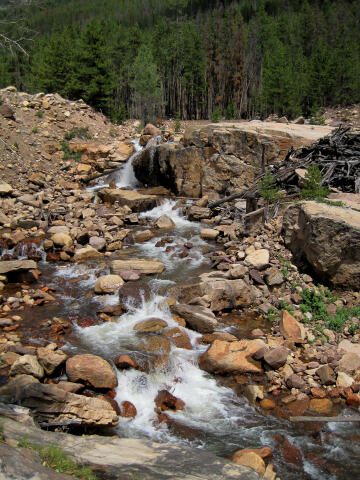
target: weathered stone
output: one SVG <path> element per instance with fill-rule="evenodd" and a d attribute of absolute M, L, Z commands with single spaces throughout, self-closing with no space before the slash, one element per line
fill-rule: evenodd
<path fill-rule="evenodd" d="M 286 362 L 289 352 L 290 351 L 286 348 L 282 347 L 277 347 L 279 348 L 275 348 L 268 351 L 264 354 L 264 361 L 274 369 L 277 369 L 283 366 Z"/>
<path fill-rule="evenodd" d="M 139 322 L 134 325 L 133 330 L 137 331 L 140 333 L 145 333 L 158 332 L 162 330 L 168 326 L 167 322 L 161 319 L 153 318 Z"/>
<path fill-rule="evenodd" d="M 293 388 L 300 389 L 300 390 L 306 387 L 306 382 L 299 376 L 295 374 L 291 374 L 286 380 L 286 383 L 289 388 Z"/>
<path fill-rule="evenodd" d="M 305 339 L 305 329 L 287 310 L 283 310 L 280 322 L 280 332 L 284 337 L 286 339 L 297 339 L 301 340 Z"/>
<path fill-rule="evenodd" d="M 14 376 L 20 374 L 24 374 L 33 376 L 37 378 L 44 378 L 44 370 L 38 361 L 35 355 L 26 354 L 18 358 L 13 364 L 10 370 L 10 375 Z"/>
<path fill-rule="evenodd" d="M 121 276 L 117 275 L 106 275 L 97 279 L 95 283 L 94 289 L 95 293 L 101 294 L 112 293 L 116 292 L 123 284 L 124 286 L 124 281 Z"/>
<path fill-rule="evenodd" d="M 32 270 L 37 268 L 37 264 L 35 261 L 31 260 L 12 260 L 8 261 L 0 261 L 0 275 L 10 275 L 15 274 L 19 272 L 22 272 Z"/>
<path fill-rule="evenodd" d="M 134 258 L 130 260 L 115 260 L 111 263 L 110 268 L 112 273 L 118 274 L 122 271 L 127 270 L 133 270 L 141 272 L 143 274 L 162 274 L 165 270 L 165 265 L 157 259 L 140 259 Z"/>
<path fill-rule="evenodd" d="M 19 374 L 14 377 L 10 378 L 9 382 L 0 388 L 0 397 L 1 401 L 7 403 L 12 403 L 10 404 L 16 403 L 20 400 L 23 387 L 32 383 L 39 383 L 39 380 L 33 376 L 25 374 Z"/>
<path fill-rule="evenodd" d="M 151 209 L 155 207 L 157 203 L 157 197 L 150 195 L 144 195 L 132 190 L 113 189 L 109 188 L 105 188 L 98 191 L 99 198 L 105 203 L 114 204 L 112 203 L 118 202 L 119 206 L 127 206 L 134 212 L 140 212 L 145 211 Z"/>
<path fill-rule="evenodd" d="M 195 330 L 201 333 L 212 333 L 216 328 L 218 324 L 217 320 L 215 316 L 211 310 L 205 307 L 201 306 L 189 305 L 181 304 L 177 304 L 172 307 L 172 312 L 178 315 L 182 318 L 185 319 L 188 325 Z"/>
<path fill-rule="evenodd" d="M 355 354 L 360 355 L 360 344 L 358 343 L 353 343 L 348 340 L 344 339 L 346 340 L 343 340 L 339 343 L 337 348 L 338 352 L 345 353 L 351 353 Z"/>
<path fill-rule="evenodd" d="M 283 222 L 283 233 L 285 244 L 292 252 L 296 261 L 305 262 L 310 265 L 319 277 L 324 281 L 343 288 L 347 287 L 358 290 L 360 286 L 360 212 L 353 210 L 310 201 L 290 206 L 285 212 Z"/>
<path fill-rule="evenodd" d="M 264 475 L 265 471 L 265 464 L 263 459 L 258 455 L 254 452 L 249 451 L 244 453 L 240 454 L 238 452 L 231 457 L 231 460 L 236 463 L 241 465 L 250 467 L 262 476 Z"/>
<path fill-rule="evenodd" d="M 97 356 L 89 354 L 84 354 L 82 355 L 76 355 L 68 359 L 66 363 L 66 372 L 70 381 L 74 382 L 81 381 L 91 385 L 96 388 L 102 388 L 113 389 L 118 385 L 117 378 L 110 365 L 107 361 Z"/>
<path fill-rule="evenodd" d="M 258 249 L 260 250 L 256 250 L 252 253 L 246 256 L 245 261 L 246 262 L 253 267 L 259 270 L 261 270 L 268 266 L 270 257 L 269 252 L 268 250 L 264 249 Z"/>
<path fill-rule="evenodd" d="M 350 376 L 343 372 L 338 372 L 336 383 L 337 386 L 346 388 L 351 386 L 354 382 L 354 379 Z"/>
<path fill-rule="evenodd" d="M 192 220 L 198 221 L 203 219 L 207 219 L 211 218 L 212 214 L 212 212 L 210 208 L 201 207 L 196 205 L 193 205 L 188 208 L 187 213 L 189 219 Z"/>
<path fill-rule="evenodd" d="M 12 193 L 13 189 L 8 183 L 1 181 L 0 182 L 0 196 L 3 196 L 8 195 Z"/>
<path fill-rule="evenodd" d="M 137 410 L 136 408 L 131 402 L 127 401 L 123 401 L 121 404 L 121 411 L 120 415 L 121 417 L 130 418 L 134 418 L 137 414 Z"/>
<path fill-rule="evenodd" d="M 319 376 L 320 380 L 323 385 L 330 385 L 335 383 L 334 371 L 332 369 L 329 365 L 324 365 L 322 366 L 316 370 L 316 374 Z"/>
<path fill-rule="evenodd" d="M 62 233 L 57 233 L 53 235 L 52 235 L 51 239 L 55 246 L 58 247 L 70 247 L 73 245 L 73 241 L 69 234 Z"/>
<path fill-rule="evenodd" d="M 342 357 L 339 362 L 339 371 L 343 371 L 347 373 L 351 373 L 356 371 L 360 369 L 360 356 L 355 353 L 347 353 L 342 356 Z"/>
<path fill-rule="evenodd" d="M 100 251 L 104 250 L 106 246 L 106 242 L 105 238 L 101 237 L 94 236 L 89 238 L 89 245 L 99 251 Z"/>
<path fill-rule="evenodd" d="M 78 262 L 85 261 L 89 259 L 99 258 L 102 254 L 99 252 L 94 248 L 89 245 L 85 247 L 77 250 L 76 249 L 74 256 L 74 260 Z"/>
<path fill-rule="evenodd" d="M 215 332 L 208 334 L 204 334 L 198 342 L 202 344 L 210 344 L 214 341 L 217 340 L 221 340 L 230 342 L 234 341 L 238 341 L 237 337 L 227 332 Z"/>
<path fill-rule="evenodd" d="M 244 390 L 243 393 L 244 395 L 248 400 L 250 404 L 255 404 L 257 399 L 263 400 L 264 396 L 264 387 L 259 385 L 247 385 Z"/>
<path fill-rule="evenodd" d="M 152 238 L 153 238 L 154 234 L 150 231 L 152 230 L 144 230 L 136 232 L 135 232 L 133 236 L 134 236 L 134 240 L 139 243 L 144 242 Z"/>
<path fill-rule="evenodd" d="M 251 306 L 255 299 L 253 287 L 249 285 L 242 279 L 231 280 L 223 279 L 210 279 L 210 278 L 200 284 L 199 287 L 202 294 L 209 302 L 209 308 L 214 311 L 218 311 L 226 309 Z"/>
<path fill-rule="evenodd" d="M 268 269 L 265 273 L 265 278 L 267 285 L 271 286 L 280 285 L 284 282 L 284 277 L 282 273 L 279 269 L 278 269 L 274 267 Z"/>
<path fill-rule="evenodd" d="M 199 358 L 199 365 L 202 369 L 212 373 L 261 373 L 262 369 L 260 363 L 253 360 L 251 357 L 259 348 L 263 343 L 259 340 L 242 340 L 235 342 L 228 342 L 219 340 L 215 340 L 210 346 L 208 350 Z"/>
<path fill-rule="evenodd" d="M 175 224 L 173 221 L 168 215 L 164 214 L 155 221 L 154 226 L 155 228 L 164 230 L 165 229 L 171 229 L 175 228 L 176 225 Z"/>
<path fill-rule="evenodd" d="M 60 365 L 66 361 L 67 357 L 66 353 L 59 349 L 57 349 L 57 344 L 51 343 L 45 347 L 39 347 L 37 350 L 37 354 L 38 360 L 44 369 L 47 375 L 51 375 Z"/>
<path fill-rule="evenodd" d="M 208 240 L 214 240 L 218 237 L 220 233 L 218 230 L 207 228 L 203 229 L 202 229 L 200 233 L 201 238 Z"/>
<path fill-rule="evenodd" d="M 310 400 L 310 410 L 314 411 L 316 413 L 323 415 L 331 414 L 332 412 L 333 405 L 331 400 L 326 398 L 321 399 L 315 398 Z"/>

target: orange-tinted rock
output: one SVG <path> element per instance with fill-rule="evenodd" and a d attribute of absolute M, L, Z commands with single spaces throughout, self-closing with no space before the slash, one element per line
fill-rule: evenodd
<path fill-rule="evenodd" d="M 260 456 L 255 453 L 251 451 L 247 451 L 237 455 L 236 454 L 230 459 L 235 463 L 241 465 L 250 467 L 262 476 L 264 475 L 265 471 L 265 465 L 264 461 Z"/>
<path fill-rule="evenodd" d="M 227 373 L 261 373 L 262 371 L 261 364 L 250 357 L 258 350 L 261 345 L 259 340 L 242 340 L 235 342 L 228 342 L 219 340 L 215 340 L 204 354 L 199 358 L 199 365 L 202 369 L 212 373 L 218 373 L 222 374 Z"/>
<path fill-rule="evenodd" d="M 326 396 L 326 392 L 322 389 L 314 387 L 315 388 L 311 388 L 311 393 L 314 398 L 325 398 Z"/>
<path fill-rule="evenodd" d="M 226 332 L 215 332 L 208 334 L 204 334 L 198 341 L 198 343 L 203 344 L 210 344 L 216 340 L 221 340 L 230 342 L 237 341 L 238 341 L 238 338 L 233 335 Z"/>
<path fill-rule="evenodd" d="M 302 454 L 300 450 L 296 446 L 291 443 L 281 434 L 275 435 L 275 440 L 279 445 L 282 456 L 287 463 L 290 463 L 301 467 L 303 462 L 302 458 Z"/>
<path fill-rule="evenodd" d="M 358 394 L 352 392 L 347 394 L 346 401 L 347 405 L 355 407 L 359 407 L 360 405 L 360 398 Z"/>
<path fill-rule="evenodd" d="M 120 415 L 121 417 L 130 418 L 134 418 L 137 414 L 137 410 L 136 408 L 131 402 L 127 401 L 123 401 L 121 404 L 121 409 L 120 407 L 121 412 Z"/>
<path fill-rule="evenodd" d="M 273 453 L 272 449 L 269 447 L 261 447 L 263 448 L 250 449 L 250 448 L 239 450 L 238 450 L 232 454 L 229 458 L 232 461 L 236 461 L 233 459 L 237 457 L 235 456 L 240 456 L 245 453 L 252 452 L 258 455 L 265 461 L 270 461 L 272 457 Z"/>
<path fill-rule="evenodd" d="M 270 410 L 275 408 L 276 406 L 275 401 L 274 403 L 271 399 L 265 398 L 264 399 L 260 401 L 260 406 L 265 410 Z"/>
<path fill-rule="evenodd" d="M 121 355 L 115 359 L 114 363 L 118 369 L 128 369 L 130 368 L 139 369 L 139 366 L 137 362 L 127 355 Z"/>
<path fill-rule="evenodd" d="M 280 332 L 284 337 L 286 339 L 305 339 L 305 331 L 303 326 L 287 311 L 283 309 L 282 313 L 282 317 L 280 321 Z"/>
<path fill-rule="evenodd" d="M 308 397 L 297 400 L 293 401 L 285 407 L 290 411 L 293 416 L 300 416 L 304 414 L 308 409 L 310 404 L 310 400 Z"/>
<path fill-rule="evenodd" d="M 180 399 L 176 397 L 166 390 L 160 390 L 154 401 L 158 411 L 174 410 L 175 411 L 180 410 L 184 410 L 185 406 L 185 403 Z"/>
<path fill-rule="evenodd" d="M 87 384 L 89 384 L 96 388 L 114 389 L 118 383 L 117 378 L 110 365 L 107 361 L 97 356 L 89 354 L 85 354 L 83 355 L 76 355 L 66 361 L 66 372 L 70 381 L 74 382 L 81 381 Z"/>
<path fill-rule="evenodd" d="M 167 331 L 162 334 L 170 339 L 170 340 L 176 347 L 191 350 L 192 346 L 189 338 L 186 333 L 182 330 L 178 328 L 174 328 L 172 329 Z"/>
<path fill-rule="evenodd" d="M 310 400 L 310 410 L 314 411 L 315 413 L 327 415 L 327 414 L 331 414 L 333 405 L 331 400 L 326 398 L 316 398 Z"/>

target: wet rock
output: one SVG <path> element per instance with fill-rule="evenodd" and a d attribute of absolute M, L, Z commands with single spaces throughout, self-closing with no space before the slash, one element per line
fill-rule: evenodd
<path fill-rule="evenodd" d="M 264 461 L 270 461 L 272 457 L 273 453 L 271 448 L 269 447 L 264 447 L 260 448 L 256 448 L 252 449 L 249 448 L 238 450 L 232 454 L 229 458 L 232 461 L 237 461 L 232 458 L 237 458 L 235 457 L 240 456 L 243 454 L 251 452 L 255 453 L 261 457 Z"/>
<path fill-rule="evenodd" d="M 168 326 L 167 322 L 161 319 L 156 318 L 153 318 L 139 322 L 134 325 L 133 330 L 134 330 L 140 333 L 145 333 L 158 332 L 162 330 Z"/>
<path fill-rule="evenodd" d="M 44 378 L 44 370 L 38 361 L 35 355 L 26 354 L 18 358 L 13 364 L 10 370 L 10 375 L 14 376 L 16 375 L 23 374 L 33 376 L 37 378 Z"/>
<path fill-rule="evenodd" d="M 286 383 L 289 388 L 295 388 L 300 390 L 305 388 L 306 386 L 306 382 L 299 376 L 295 374 L 291 374 L 286 380 Z"/>
<path fill-rule="evenodd" d="M 117 275 L 106 275 L 97 279 L 95 283 L 94 289 L 95 293 L 100 294 L 104 294 L 113 293 L 117 291 L 118 289 L 124 285 L 124 281 L 121 276 Z"/>
<path fill-rule="evenodd" d="M 215 332 L 208 334 L 204 334 L 198 341 L 198 343 L 203 344 L 211 344 L 213 341 L 218 340 L 228 341 L 229 342 L 238 341 L 237 337 L 227 332 Z"/>
<path fill-rule="evenodd" d="M 144 301 L 148 301 L 150 298 L 150 290 L 147 285 L 142 283 L 138 284 L 132 283 L 126 283 L 119 291 L 119 300 L 121 304 L 126 305 L 130 305 L 136 308 L 142 305 Z"/>
<path fill-rule="evenodd" d="M 257 399 L 263 400 L 264 396 L 264 387 L 259 385 L 247 385 L 244 390 L 243 393 L 244 395 L 248 400 L 250 404 L 255 404 Z"/>
<path fill-rule="evenodd" d="M 263 476 L 265 472 L 265 464 L 263 459 L 258 455 L 254 452 L 250 451 L 239 451 L 234 454 L 230 459 L 234 462 L 240 465 L 247 466 L 251 468 L 256 471 L 259 475 Z"/>
<path fill-rule="evenodd" d="M 142 230 L 144 231 L 139 231 L 134 233 L 134 238 L 135 242 L 140 243 L 144 242 L 151 239 L 155 235 L 150 231 L 152 230 Z"/>
<path fill-rule="evenodd" d="M 321 415 L 327 415 L 332 413 L 332 411 L 333 405 L 331 400 L 326 398 L 321 399 L 315 398 L 310 400 L 310 404 L 309 408 L 314 412 Z"/>
<path fill-rule="evenodd" d="M 123 401 L 120 406 L 120 412 L 121 410 L 120 416 L 126 418 L 135 418 L 137 414 L 137 410 L 135 406 L 131 402 L 127 401 Z"/>
<path fill-rule="evenodd" d="M 37 269 L 37 263 L 32 260 L 11 260 L 7 261 L 0 261 L 0 275 L 6 275 L 9 282 L 16 282 L 20 280 L 22 274 L 29 272 Z"/>
<path fill-rule="evenodd" d="M 316 373 L 320 379 L 321 383 L 324 385 L 331 385 L 335 383 L 334 371 L 333 370 L 329 365 L 323 365 L 316 370 Z"/>
<path fill-rule="evenodd" d="M 198 221 L 203 219 L 207 219 L 211 218 L 212 214 L 212 212 L 210 208 L 206 208 L 194 205 L 193 205 L 188 208 L 187 213 L 189 219 L 191 220 Z"/>
<path fill-rule="evenodd" d="M 228 342 L 219 340 L 215 340 L 204 354 L 199 357 L 199 366 L 204 370 L 213 373 L 218 373 L 222 374 L 229 373 L 261 373 L 262 371 L 261 364 L 250 357 L 259 349 L 262 344 L 261 340 L 242 340 L 235 342 Z"/>
<path fill-rule="evenodd" d="M 121 278 L 125 281 L 136 281 L 140 279 L 141 277 L 141 276 L 138 272 L 130 270 L 128 271 L 121 271 L 119 274 Z"/>
<path fill-rule="evenodd" d="M 290 463 L 301 467 L 303 463 L 302 455 L 301 451 L 281 434 L 275 434 L 275 440 L 279 445 L 282 456 L 287 463 Z"/>
<path fill-rule="evenodd" d="M 169 410 L 177 411 L 180 410 L 184 410 L 186 404 L 182 400 L 176 397 L 166 390 L 162 390 L 158 392 L 158 393 L 154 401 L 158 412 Z"/>
<path fill-rule="evenodd" d="M 114 363 L 118 369 L 121 369 L 125 370 L 130 368 L 139 369 L 139 366 L 137 362 L 127 355 L 121 355 L 115 359 Z"/>
<path fill-rule="evenodd" d="M 262 409 L 267 410 L 271 410 L 275 408 L 276 408 L 276 406 L 275 402 L 268 398 L 264 398 L 264 399 L 260 401 L 260 405 Z"/>
<path fill-rule="evenodd" d="M 283 218 L 283 233 L 285 244 L 292 252 L 296 261 L 307 262 L 321 279 L 343 288 L 347 287 L 358 290 L 360 285 L 360 212 L 329 205 L 312 201 L 309 201 L 290 206 L 286 211 Z"/>
<path fill-rule="evenodd" d="M 134 258 L 130 260 L 115 260 L 111 263 L 110 268 L 112 273 L 118 274 L 122 271 L 128 270 L 132 270 L 137 271 L 143 274 L 162 274 L 165 270 L 165 265 L 157 259 L 140 259 Z"/>
<path fill-rule="evenodd" d="M 289 352 L 288 348 L 283 347 L 279 347 L 270 350 L 265 353 L 263 357 L 266 363 L 276 370 L 285 365 Z"/>
<path fill-rule="evenodd" d="M 268 266 L 270 257 L 269 252 L 268 250 L 264 249 L 259 249 L 251 253 L 246 256 L 245 260 L 248 264 L 256 269 L 261 270 Z"/>
<path fill-rule="evenodd" d="M 176 327 L 164 332 L 164 336 L 166 336 L 171 342 L 173 344 L 178 348 L 182 348 L 190 350 L 192 349 L 192 346 L 189 338 L 187 334 L 181 329 Z"/>
<path fill-rule="evenodd" d="M 203 229 L 202 229 L 200 233 L 201 238 L 207 240 L 214 240 L 218 237 L 220 233 L 218 230 L 207 228 Z"/>
<path fill-rule="evenodd" d="M 118 383 L 117 378 L 110 365 L 107 361 L 97 356 L 89 354 L 85 354 L 83 355 L 76 355 L 68 359 L 66 363 L 66 372 L 70 381 L 74 382 L 81 381 L 87 384 L 89 384 L 96 388 L 114 389 Z"/>
<path fill-rule="evenodd" d="M 55 233 L 51 238 L 52 241 L 55 246 L 60 248 L 65 247 L 70 247 L 73 245 L 73 241 L 70 235 L 69 235 L 65 233 Z"/>
<path fill-rule="evenodd" d="M 167 215 L 164 214 L 155 221 L 154 226 L 155 228 L 164 230 L 167 229 L 172 229 L 176 226 L 172 219 Z"/>
<path fill-rule="evenodd" d="M 102 254 L 99 252 L 94 248 L 89 245 L 87 246 L 79 249 L 75 251 L 74 257 L 74 261 L 78 262 L 85 261 L 91 259 L 99 258 Z"/>
<path fill-rule="evenodd" d="M 163 336 L 157 335 L 149 335 L 138 345 L 138 349 L 146 351 L 156 356 L 152 362 L 151 362 L 153 366 L 160 366 L 165 364 L 168 360 L 168 356 L 170 352 L 171 347 L 169 339 Z"/>
<path fill-rule="evenodd" d="M 216 328 L 218 323 L 216 318 L 212 311 L 206 307 L 181 304 L 176 304 L 171 308 L 172 312 L 178 315 L 182 318 L 186 320 L 187 324 L 193 329 L 201 333 L 212 333 Z"/>
<path fill-rule="evenodd" d="M 59 349 L 57 349 L 57 344 L 51 343 L 45 347 L 39 347 L 37 351 L 37 355 L 39 363 L 41 364 L 45 371 L 47 375 L 52 375 L 58 366 L 62 365 L 66 361 L 67 357 L 66 353 Z"/>
<path fill-rule="evenodd" d="M 280 324 L 280 332 L 284 337 L 286 339 L 297 339 L 301 340 L 305 339 L 305 330 L 303 326 L 287 311 L 283 309 Z"/>

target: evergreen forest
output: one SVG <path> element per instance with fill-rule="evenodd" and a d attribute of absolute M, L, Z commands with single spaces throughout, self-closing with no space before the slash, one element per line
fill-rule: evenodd
<path fill-rule="evenodd" d="M 0 0 L 0 88 L 11 84 L 26 92 L 56 92 L 69 99 L 82 99 L 117 122 L 130 118 L 151 119 L 154 115 L 186 119 L 209 119 L 216 113 L 229 119 L 246 118 L 263 118 L 273 113 L 293 118 L 301 114 L 314 116 L 321 107 L 352 104 L 360 101 L 360 0 L 75 0 L 24 0 L 18 1 Z"/>

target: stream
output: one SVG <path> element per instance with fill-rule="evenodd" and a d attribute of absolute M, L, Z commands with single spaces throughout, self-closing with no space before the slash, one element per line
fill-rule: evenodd
<path fill-rule="evenodd" d="M 118 385 L 115 398 L 119 405 L 124 401 L 129 401 L 135 405 L 137 412 L 136 418 L 119 418 L 119 423 L 115 430 L 120 437 L 146 437 L 155 441 L 185 444 L 209 450 L 221 456 L 227 456 L 237 449 L 270 446 L 274 453 L 273 463 L 277 470 L 277 476 L 284 480 L 344 480 L 350 478 L 359 478 L 360 464 L 359 450 L 360 436 L 356 430 L 358 424 L 344 423 L 332 423 L 322 424 L 320 430 L 307 429 L 267 413 L 261 409 L 250 405 L 244 396 L 239 395 L 226 384 L 227 380 L 212 376 L 198 367 L 198 357 L 209 347 L 198 343 L 201 334 L 189 329 L 184 328 L 191 342 L 192 350 L 177 348 L 172 343 L 168 362 L 161 366 L 155 366 L 147 373 L 133 369 L 117 371 Z M 140 257 L 157 258 L 166 264 L 166 271 L 160 275 L 142 277 L 141 282 L 149 287 L 151 292 L 150 299 L 143 298 L 140 307 L 129 303 L 127 312 L 118 317 L 115 322 L 107 322 L 82 328 L 74 320 L 74 327 L 65 349 L 72 353 L 93 353 L 111 361 L 119 355 L 128 354 L 133 358 L 141 360 L 147 354 L 138 347 L 144 336 L 132 330 L 136 323 L 152 318 L 164 320 L 170 328 L 178 327 L 165 300 L 170 295 L 168 290 L 179 284 L 192 284 L 201 273 L 210 272 L 210 263 L 205 253 L 216 248 L 200 238 L 201 225 L 187 220 L 178 209 L 174 209 L 176 201 L 167 199 L 155 208 L 140 215 L 148 224 L 137 228 L 150 228 L 153 221 L 166 213 L 177 226 L 145 242 L 126 246 L 110 259 Z M 55 296 L 61 300 L 61 306 L 48 304 L 42 307 L 42 318 L 53 316 L 84 318 L 94 318 L 96 310 L 101 306 L 118 304 L 118 294 L 93 296 L 94 284 L 98 276 L 110 273 L 107 257 L 81 264 L 57 264 L 47 263 L 44 258 L 38 263 L 42 273 L 41 281 L 45 284 L 56 289 Z M 154 409 L 154 399 L 159 391 L 165 389 L 185 402 L 185 410 L 165 412 L 175 422 L 169 427 L 164 423 L 159 424 Z M 102 178 L 92 191 L 108 185 L 112 180 L 119 187 L 134 187 L 137 183 L 130 163 L 142 148 L 134 141 L 136 152 L 122 169 Z M 277 434 L 283 435 L 301 450 L 303 457 L 303 465 L 297 465 L 284 461 L 275 438 Z M 183 249 L 185 243 L 193 244 L 187 257 L 180 259 L 177 253 Z M 234 333 L 234 329 L 222 323 L 222 331 Z M 259 325 L 249 323 L 249 331 Z M 166 243 L 157 243 L 166 237 Z M 246 339 L 246 328 L 242 333 Z M 345 410 L 342 415 L 351 414 Z"/>

